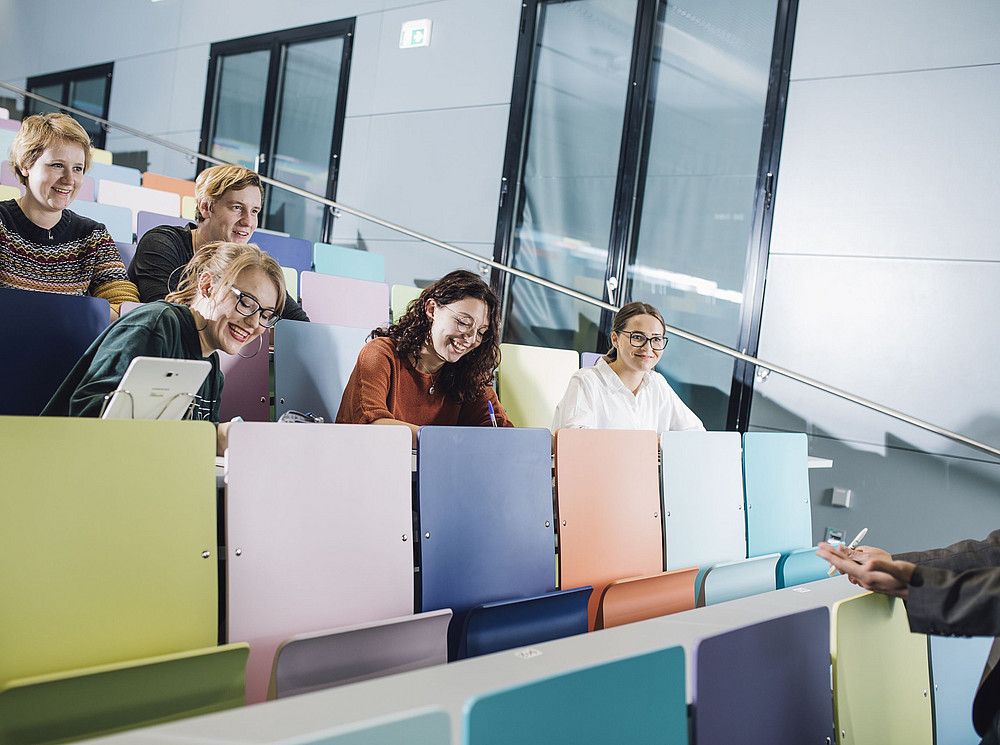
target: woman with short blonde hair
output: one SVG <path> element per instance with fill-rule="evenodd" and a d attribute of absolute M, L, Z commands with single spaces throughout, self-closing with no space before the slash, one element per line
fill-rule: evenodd
<path fill-rule="evenodd" d="M 104 225 L 70 211 L 68 207 L 76 197 L 91 162 L 90 142 L 87 133 L 75 119 L 59 112 L 25 118 L 10 148 L 11 167 L 25 189 L 24 197 L 0 202 L 0 287 L 66 294 L 86 294 L 107 299 L 112 307 L 112 317 L 116 317 L 121 301 L 139 301 L 137 289 L 129 279 L 115 242 Z"/>

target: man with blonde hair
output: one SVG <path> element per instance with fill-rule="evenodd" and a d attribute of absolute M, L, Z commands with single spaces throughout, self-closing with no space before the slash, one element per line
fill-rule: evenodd
<path fill-rule="evenodd" d="M 226 165 L 211 167 L 201 172 L 195 181 L 196 214 L 195 223 L 184 226 L 159 226 L 147 232 L 139 241 L 135 255 L 127 274 L 138 287 L 142 303 L 162 299 L 176 288 L 182 269 L 202 246 L 219 241 L 247 244 L 256 228 L 263 199 L 263 185 L 257 173 L 241 166 Z M 286 296 L 282 318 L 307 321 L 308 317 L 292 296 Z"/>

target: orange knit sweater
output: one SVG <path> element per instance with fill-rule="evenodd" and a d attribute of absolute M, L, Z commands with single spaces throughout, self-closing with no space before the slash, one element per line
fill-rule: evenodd
<path fill-rule="evenodd" d="M 400 357 L 392 340 L 386 337 L 379 337 L 365 344 L 359 355 L 357 363 L 348 381 L 335 422 L 366 424 L 382 418 L 394 419 L 416 425 L 442 425 L 491 426 L 487 404 L 487 400 L 492 402 L 498 426 L 515 426 L 508 419 L 492 388 L 487 388 L 484 396 L 474 402 L 458 403 L 439 392 L 429 393 L 436 376 L 418 372 L 409 361 Z"/>

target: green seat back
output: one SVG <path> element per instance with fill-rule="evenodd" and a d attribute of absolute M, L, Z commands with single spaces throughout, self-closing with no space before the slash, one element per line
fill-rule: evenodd
<path fill-rule="evenodd" d="M 933 737 L 927 644 L 926 635 L 910 633 L 903 602 L 883 595 L 869 593 L 835 603 L 832 610 L 832 640 L 834 713 L 838 745 L 908 745 L 912 743 L 932 743 Z"/>
<path fill-rule="evenodd" d="M 15 680 L 214 646 L 217 640 L 215 428 L 208 422 L 116 421 L 68 418 L 0 417 L 0 452 L 4 453 L 4 501 L 0 532 L 0 686 Z"/>
<path fill-rule="evenodd" d="M 245 696 L 245 670 L 249 647 L 246 643 L 211 648 L 13 681 L 0 690 L 0 743 L 31 744 L 64 742 L 241 706 Z"/>

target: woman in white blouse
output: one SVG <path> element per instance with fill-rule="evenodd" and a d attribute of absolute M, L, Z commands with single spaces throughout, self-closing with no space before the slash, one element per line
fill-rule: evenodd
<path fill-rule="evenodd" d="M 611 337 L 612 349 L 592 367 L 583 368 L 573 374 L 565 394 L 556 408 L 552 426 L 553 431 L 560 428 L 589 428 L 667 431 L 672 430 L 705 430 L 702 422 L 683 402 L 671 388 L 664 377 L 654 369 L 667 343 L 663 318 L 656 308 L 646 303 L 634 302 L 623 306 L 615 316 Z"/>

